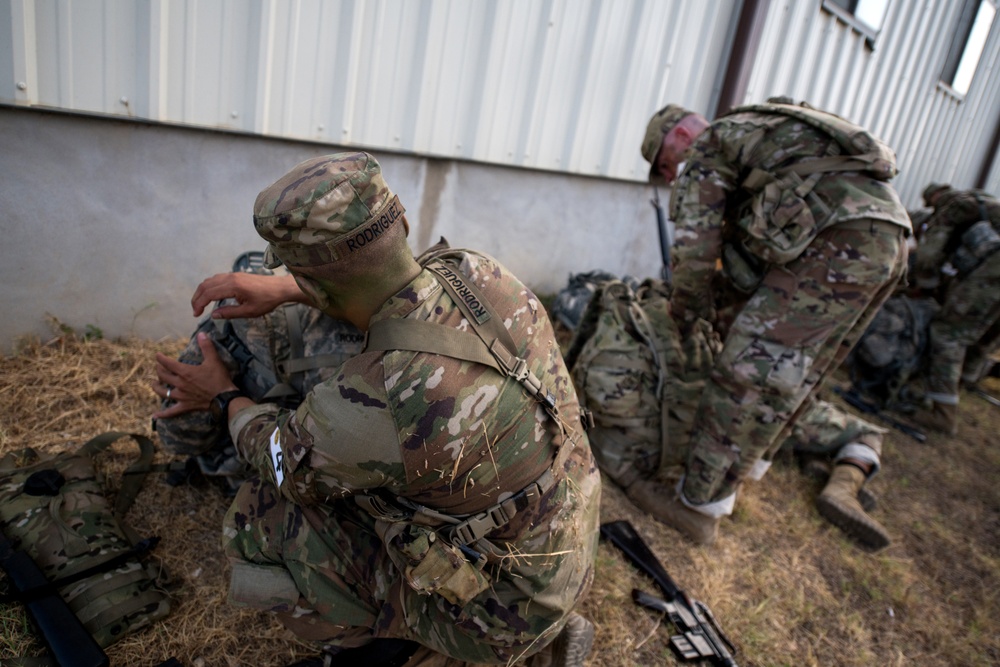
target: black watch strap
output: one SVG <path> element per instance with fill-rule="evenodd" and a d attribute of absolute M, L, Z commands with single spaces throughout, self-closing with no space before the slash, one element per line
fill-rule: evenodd
<path fill-rule="evenodd" d="M 222 392 L 216 395 L 212 400 L 210 404 L 210 412 L 214 420 L 218 423 L 226 423 L 228 420 L 228 408 L 232 400 L 239 397 L 247 397 L 243 391 L 237 389 Z"/>

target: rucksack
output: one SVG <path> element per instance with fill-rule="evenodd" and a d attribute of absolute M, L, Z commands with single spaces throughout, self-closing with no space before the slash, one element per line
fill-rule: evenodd
<path fill-rule="evenodd" d="M 787 116 L 805 122 L 829 135 L 834 141 L 829 144 L 826 155 L 813 160 L 801 161 L 773 172 L 755 168 L 742 180 L 741 187 L 750 196 L 736 222 L 747 236 L 743 242 L 751 253 L 765 262 L 783 264 L 797 258 L 821 231 L 836 221 L 835 211 L 829 210 L 812 192 L 820 178 L 827 173 L 845 171 L 861 171 L 878 180 L 887 181 L 897 174 L 895 155 L 891 148 L 864 129 L 834 114 L 804 105 L 766 103 L 733 108 L 726 115 L 748 112 Z M 823 219 L 815 219 L 814 210 L 825 210 Z"/>
<path fill-rule="evenodd" d="M 626 488 L 637 479 L 645 479 L 679 470 L 686 460 L 691 427 L 705 381 L 721 348 L 721 340 L 708 321 L 697 320 L 684 338 L 669 312 L 669 289 L 661 280 L 647 279 L 636 290 L 623 281 L 615 280 L 605 283 L 595 292 L 566 356 L 581 405 L 592 417 L 593 425 L 587 432 L 598 466 L 617 483 Z"/>
<path fill-rule="evenodd" d="M 853 386 L 875 401 L 882 408 L 891 406 L 901 399 L 900 393 L 909 379 L 917 374 L 925 364 L 929 340 L 930 321 L 941 307 L 932 298 L 913 298 L 903 295 L 898 295 L 887 300 L 865 331 L 845 361 Z"/>
<path fill-rule="evenodd" d="M 167 616 L 172 604 L 164 587 L 165 573 L 144 556 L 155 546 L 157 538 L 141 540 L 123 520 L 152 464 L 153 443 L 142 435 L 111 432 L 97 436 L 78 449 L 43 458 L 29 447 L 6 454 L 0 461 L 0 526 L 9 540 L 33 559 L 101 647 L 107 647 L 128 634 Z M 122 437 L 131 437 L 141 449 L 137 461 L 124 473 L 113 508 L 94 466 L 94 456 Z"/>
<path fill-rule="evenodd" d="M 571 331 L 575 331 L 579 327 L 585 311 L 594 294 L 600 286 L 610 281 L 619 279 L 614 274 L 601 270 L 594 270 L 586 273 L 571 274 L 567 286 L 561 289 L 554 298 L 551 310 L 551 316 Z M 622 280 L 634 288 L 638 288 L 638 281 L 626 275 Z"/>

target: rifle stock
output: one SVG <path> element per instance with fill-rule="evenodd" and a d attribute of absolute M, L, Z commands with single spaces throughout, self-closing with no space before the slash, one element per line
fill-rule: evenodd
<path fill-rule="evenodd" d="M 600 535 L 622 551 L 635 566 L 654 580 L 666 597 L 662 600 L 637 589 L 633 590 L 632 597 L 636 603 L 665 613 L 680 633 L 671 637 L 670 646 L 680 660 L 685 661 L 707 659 L 717 667 L 738 667 L 734 659 L 735 648 L 722 632 L 710 611 L 703 603 L 692 599 L 674 583 L 653 553 L 628 521 L 617 521 L 601 524 Z"/>
<path fill-rule="evenodd" d="M 0 530 L 0 567 L 5 570 L 16 594 L 26 596 L 24 603 L 31 619 L 49 650 L 52 658 L 59 667 L 108 667 L 109 659 L 101 647 L 57 591 L 51 590 L 46 593 L 34 594 L 49 587 L 49 583 L 43 572 L 27 553 L 15 549 L 6 536 Z"/>

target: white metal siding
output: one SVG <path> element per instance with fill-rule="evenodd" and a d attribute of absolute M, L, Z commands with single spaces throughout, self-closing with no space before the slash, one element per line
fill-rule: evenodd
<path fill-rule="evenodd" d="M 739 0 L 353 0 L 0 0 L 0 33 L 8 48 L 0 48 L 0 103 L 32 105 L 210 127 L 264 135 L 627 179 L 642 179 L 647 169 L 637 150 L 649 115 L 667 98 L 706 113 L 716 95 Z"/>
<path fill-rule="evenodd" d="M 342 145 L 641 181 L 647 169 L 637 149 L 649 114 L 668 101 L 712 116 L 742 0 L 0 0 L 0 104 L 34 105 Z M 913 205 L 926 181 L 947 180 L 964 187 L 973 184 L 987 155 L 1000 108 L 1000 29 L 995 21 L 971 90 L 963 100 L 938 82 L 963 3 L 951 0 L 892 0 L 873 50 L 860 34 L 821 8 L 821 0 L 772 0 L 744 100 L 751 103 L 779 93 L 803 99 L 863 124 L 896 148 L 902 172 L 895 182 L 905 202 Z M 1000 167 L 993 165 L 987 187 L 997 192 Z"/>
<path fill-rule="evenodd" d="M 939 82 L 963 3 L 952 0 L 892 0 L 873 50 L 858 32 L 821 9 L 821 1 L 773 0 L 744 102 L 759 102 L 772 95 L 789 95 L 837 113 L 871 130 L 895 149 L 901 172 L 893 182 L 905 204 L 916 205 L 923 187 L 930 181 L 946 181 L 965 188 L 976 182 L 1000 115 L 1000 21 L 995 20 L 971 88 L 964 100 Z M 994 166 L 988 189 L 998 193 L 998 169 Z"/>

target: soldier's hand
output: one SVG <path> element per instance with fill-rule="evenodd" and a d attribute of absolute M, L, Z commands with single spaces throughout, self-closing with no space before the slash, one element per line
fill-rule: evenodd
<path fill-rule="evenodd" d="M 270 276 L 241 272 L 234 272 L 215 275 L 202 281 L 194 293 L 191 303 L 195 317 L 202 315 L 208 304 L 226 299 L 235 300 L 235 304 L 221 305 L 213 310 L 211 316 L 217 319 L 249 318 L 265 315 L 284 303 L 293 302 L 308 303 L 307 299 L 300 289 L 291 275 L 278 275 Z"/>
<path fill-rule="evenodd" d="M 203 363 L 196 365 L 186 363 L 160 353 L 156 353 L 156 374 L 159 382 L 152 384 L 152 389 L 159 397 L 175 402 L 153 414 L 153 419 L 168 418 L 191 411 L 208 410 L 212 399 L 221 392 L 237 388 L 233 382 L 228 370 L 221 360 L 210 337 L 203 332 L 198 332 L 197 341 L 203 356 Z"/>

